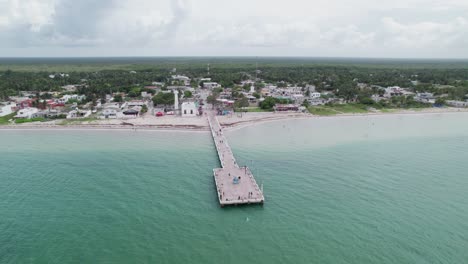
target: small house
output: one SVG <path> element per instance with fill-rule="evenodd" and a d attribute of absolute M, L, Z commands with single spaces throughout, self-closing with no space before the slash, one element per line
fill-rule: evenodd
<path fill-rule="evenodd" d="M 15 117 L 15 118 L 30 119 L 34 117 L 39 111 L 39 109 L 38 108 L 28 107 L 29 108 L 25 108 L 18 111 L 16 116 Z"/>
<path fill-rule="evenodd" d="M 99 118 L 102 119 L 117 119 L 118 112 L 119 114 L 118 108 L 106 108 L 100 113 Z"/>
<path fill-rule="evenodd" d="M 70 111 L 66 117 L 68 119 L 80 119 L 89 117 L 92 113 L 91 110 L 82 110 L 76 109 L 78 110 L 74 110 Z"/>
<path fill-rule="evenodd" d="M 297 112 L 299 111 L 299 105 L 289 104 L 277 104 L 274 106 L 274 110 L 277 112 L 286 112 L 290 111 Z"/>
<path fill-rule="evenodd" d="M 12 114 L 16 108 L 16 104 L 14 103 L 6 103 L 4 104 L 0 104 L 0 117 L 1 117 Z"/>

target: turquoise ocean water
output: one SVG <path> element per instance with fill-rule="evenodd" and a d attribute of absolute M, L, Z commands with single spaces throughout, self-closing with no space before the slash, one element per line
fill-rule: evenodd
<path fill-rule="evenodd" d="M 266 199 L 265 206 L 218 207 L 211 168 L 220 166 L 208 132 L 129 131 L 0 131 L 0 263 L 468 263 L 468 114 L 449 114 L 335 118 L 322 118 L 265 123 L 229 131 L 227 135 L 239 164 L 250 165 L 259 183 L 263 183 Z"/>

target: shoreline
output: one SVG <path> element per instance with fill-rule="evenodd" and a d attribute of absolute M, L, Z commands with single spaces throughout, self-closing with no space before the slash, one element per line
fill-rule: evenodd
<path fill-rule="evenodd" d="M 349 113 L 340 114 L 328 116 L 323 116 L 300 113 L 276 113 L 272 112 L 258 113 L 244 113 L 245 117 L 237 117 L 233 115 L 229 116 L 223 116 L 219 117 L 219 121 L 222 127 L 227 130 L 239 129 L 250 126 L 260 124 L 285 120 L 320 119 L 334 119 L 360 117 L 371 117 L 417 115 L 451 114 L 458 113 L 468 113 L 468 109 L 462 108 L 431 108 L 427 109 L 422 109 L 417 111 L 413 110 L 405 110 L 390 112 Z M 164 131 L 209 132 L 209 126 L 195 122 L 192 124 L 135 124 L 131 125 L 115 124 L 82 124 L 60 125 L 49 123 L 36 123 L 13 125 L 0 125 L 0 131 L 11 130 L 59 130 L 63 131 L 78 130 L 84 130 L 107 131 L 111 130 L 120 131 Z"/>
<path fill-rule="evenodd" d="M 95 124 L 91 125 L 82 124 L 72 125 L 43 125 L 38 124 L 34 125 L 6 125 L 0 126 L 0 131 L 5 130 L 55 130 L 66 131 L 79 130 L 108 131 L 112 130 L 117 131 L 165 131 L 172 132 L 176 131 L 183 132 L 181 131 L 194 132 L 208 132 L 210 128 L 206 127 L 186 126 L 153 126 L 149 125 L 137 126 L 106 125 Z"/>

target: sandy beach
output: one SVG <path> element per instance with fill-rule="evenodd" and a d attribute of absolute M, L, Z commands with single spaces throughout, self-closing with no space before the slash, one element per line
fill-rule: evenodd
<path fill-rule="evenodd" d="M 138 118 L 125 120 L 113 119 L 85 121 L 76 120 L 68 121 L 61 120 L 46 122 L 38 122 L 8 125 L 1 125 L 0 129 L 48 129 L 69 130 L 88 129 L 105 130 L 109 129 L 130 130 L 173 130 L 196 131 L 209 131 L 209 125 L 206 116 L 192 117 L 184 117 L 172 116 L 156 117 L 147 115 Z M 446 113 L 453 113 L 468 112 L 467 108 L 424 108 L 426 109 L 408 110 L 397 110 L 389 112 L 380 112 L 358 113 L 339 114 L 330 116 L 319 116 L 306 113 L 277 113 L 273 112 L 239 113 L 217 117 L 220 123 L 225 129 L 239 128 L 255 124 L 274 121 L 283 120 L 313 118 L 337 118 L 367 116 L 407 115 L 422 115 Z"/>

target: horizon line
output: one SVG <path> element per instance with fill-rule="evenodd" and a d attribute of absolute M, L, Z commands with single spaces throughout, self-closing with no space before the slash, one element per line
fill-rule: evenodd
<path fill-rule="evenodd" d="M 233 58 L 266 59 L 333 59 L 351 59 L 382 60 L 452 60 L 461 61 L 468 60 L 468 58 L 433 57 L 365 57 L 342 57 L 320 56 L 276 56 L 272 55 L 268 56 L 261 56 L 241 55 L 237 56 L 221 55 L 189 55 L 185 56 L 183 55 L 171 56 L 173 55 L 165 56 L 147 56 L 129 55 L 127 56 L 0 56 L 0 60 L 3 59 L 103 59 L 110 58 L 108 59 L 123 58 Z"/>

